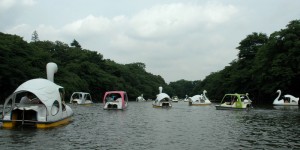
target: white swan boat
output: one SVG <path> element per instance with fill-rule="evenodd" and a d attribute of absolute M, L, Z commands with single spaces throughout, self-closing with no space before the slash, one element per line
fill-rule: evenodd
<path fill-rule="evenodd" d="M 283 96 L 282 99 L 279 100 L 279 99 L 281 95 L 281 90 L 277 90 L 278 95 L 274 101 L 273 100 L 273 105 L 282 106 L 298 106 L 299 102 L 299 98 L 295 97 L 291 95 L 287 95 L 289 94 Z"/>
<path fill-rule="evenodd" d="M 72 119 L 73 113 L 72 109 L 64 103 L 64 88 L 58 85 L 53 82 L 53 76 L 57 69 L 57 65 L 54 63 L 47 63 L 47 76 L 48 80 L 40 78 L 36 79 L 29 80 L 20 85 L 5 101 L 3 106 L 2 119 L 3 124 L 2 127 L 7 128 L 11 128 L 21 126 L 30 126 L 38 128 L 50 128 L 69 123 Z"/>
<path fill-rule="evenodd" d="M 172 101 L 168 94 L 164 93 L 162 93 L 162 87 L 159 87 L 159 93 L 156 98 L 154 102 L 153 100 L 152 106 L 155 108 L 171 108 L 172 106 Z"/>
<path fill-rule="evenodd" d="M 220 105 L 217 105 L 215 106 L 217 110 L 247 110 L 253 107 L 252 106 L 251 104 L 253 102 L 249 99 L 248 94 L 249 93 L 243 94 L 239 94 L 235 93 L 237 94 L 225 94 L 225 95 L 222 100 Z"/>
<path fill-rule="evenodd" d="M 107 92 L 106 92 L 103 98 L 104 109 L 109 109 L 122 110 L 126 109 L 128 104 L 128 100 L 127 93 L 124 91 L 109 91 Z"/>
<path fill-rule="evenodd" d="M 189 102 L 189 100 L 190 96 L 189 98 L 187 94 L 185 98 L 183 101 L 185 102 Z"/>
<path fill-rule="evenodd" d="M 147 101 L 143 98 L 143 94 L 142 93 L 140 97 L 139 95 L 136 99 L 137 102 L 143 102 Z"/>
<path fill-rule="evenodd" d="M 192 106 L 197 106 L 210 105 L 211 103 L 209 99 L 207 98 L 205 94 L 208 92 L 205 90 L 204 89 L 203 94 L 199 95 L 196 95 L 190 98 L 189 99 L 189 105 Z"/>
<path fill-rule="evenodd" d="M 86 105 L 91 104 L 93 103 L 90 93 L 82 92 L 75 92 L 71 95 L 70 99 L 70 103 L 73 104 Z"/>

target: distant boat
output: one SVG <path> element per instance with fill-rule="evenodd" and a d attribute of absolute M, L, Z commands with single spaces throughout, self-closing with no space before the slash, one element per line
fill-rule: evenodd
<path fill-rule="evenodd" d="M 184 100 L 184 102 L 189 102 L 189 100 L 190 96 L 189 98 L 187 94 Z"/>
<path fill-rule="evenodd" d="M 104 109 L 109 109 L 122 110 L 126 109 L 128 104 L 128 100 L 127 93 L 124 91 L 109 91 L 107 92 L 106 92 L 103 98 Z"/>
<path fill-rule="evenodd" d="M 91 104 L 93 103 L 90 93 L 82 92 L 73 92 L 73 93 L 70 98 L 70 102 L 71 104 L 75 104 L 84 105 Z"/>
<path fill-rule="evenodd" d="M 143 94 L 142 93 L 140 97 L 139 95 L 136 99 L 137 102 L 143 102 L 147 101 L 143 98 Z"/>
<path fill-rule="evenodd" d="M 211 103 L 209 99 L 207 98 L 205 94 L 207 93 L 205 89 L 203 92 L 204 93 L 200 95 L 196 95 L 190 98 L 189 99 L 189 105 L 192 106 L 197 106 L 210 105 Z"/>
<path fill-rule="evenodd" d="M 159 87 L 159 93 L 156 98 L 154 102 L 153 100 L 152 106 L 155 108 L 171 108 L 172 106 L 172 101 L 168 94 L 164 93 L 162 93 L 162 87 Z"/>
<path fill-rule="evenodd" d="M 248 93 L 244 94 L 225 94 L 225 95 L 222 100 L 220 105 L 217 105 L 215 106 L 217 110 L 244 110 L 252 108 L 252 104 L 251 106 L 252 101 L 249 99 L 248 94 Z"/>
<path fill-rule="evenodd" d="M 172 98 L 172 102 L 179 102 L 179 100 L 177 96 L 173 96 Z"/>
<path fill-rule="evenodd" d="M 282 97 L 283 98 L 279 100 L 279 99 L 281 95 L 281 90 L 277 90 L 277 93 L 279 93 L 275 100 L 273 101 L 273 105 L 282 106 L 298 106 L 299 100 L 299 98 L 297 97 L 291 96 L 293 95 L 285 95 Z"/>
<path fill-rule="evenodd" d="M 47 76 L 48 80 L 40 78 L 28 80 L 19 86 L 5 101 L 3 108 L 2 118 L 1 122 L 3 122 L 2 127 L 7 128 L 11 128 L 19 126 L 29 126 L 39 128 L 48 128 L 55 127 L 60 125 L 69 123 L 72 119 L 73 113 L 72 109 L 64 103 L 64 88 L 54 83 L 54 74 L 57 70 L 57 65 L 54 63 L 47 63 Z"/>

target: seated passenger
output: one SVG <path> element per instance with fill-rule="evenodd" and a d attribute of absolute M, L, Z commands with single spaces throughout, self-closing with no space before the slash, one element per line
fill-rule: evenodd
<path fill-rule="evenodd" d="M 27 92 L 26 95 L 21 98 L 20 103 L 23 104 L 37 104 L 41 101 L 36 97 L 35 96 L 33 93 L 29 92 Z"/>
<path fill-rule="evenodd" d="M 236 102 L 236 98 L 233 98 L 231 102 L 231 106 L 232 105 Z"/>

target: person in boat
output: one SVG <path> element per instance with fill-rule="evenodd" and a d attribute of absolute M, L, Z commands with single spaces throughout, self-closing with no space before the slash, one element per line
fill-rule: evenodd
<path fill-rule="evenodd" d="M 236 97 L 233 97 L 231 103 L 232 106 L 236 101 Z"/>
<path fill-rule="evenodd" d="M 26 95 L 21 98 L 20 103 L 21 104 L 36 104 L 40 103 L 40 100 L 36 97 L 35 96 L 33 93 L 29 92 L 27 92 Z"/>
<path fill-rule="evenodd" d="M 106 99 L 106 102 L 113 102 L 114 101 L 114 97 L 116 96 L 112 95 L 108 95 Z"/>
<path fill-rule="evenodd" d="M 289 103 L 290 101 L 288 97 L 285 97 L 284 99 L 284 103 Z"/>

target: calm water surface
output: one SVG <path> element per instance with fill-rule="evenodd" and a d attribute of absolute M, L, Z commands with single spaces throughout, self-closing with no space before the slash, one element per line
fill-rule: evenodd
<path fill-rule="evenodd" d="M 173 103 L 173 108 L 169 109 L 164 109 L 152 108 L 152 102 L 130 102 L 128 109 L 124 111 L 102 110 L 103 105 L 100 103 L 89 106 L 70 105 L 74 112 L 74 121 L 67 125 L 51 129 L 36 129 L 20 128 L 12 130 L 0 129 L 0 149 L 62 149 L 66 150 L 71 149 L 122 149 L 139 150 L 143 149 L 164 150 L 178 149 L 182 150 L 215 149 L 300 149 L 300 112 L 297 106 L 292 109 L 283 107 L 275 108 L 271 106 L 267 107 L 256 107 L 250 111 L 240 111 L 216 110 L 214 104 L 210 106 L 190 106 L 185 102 Z"/>

